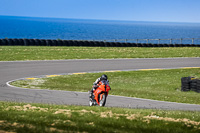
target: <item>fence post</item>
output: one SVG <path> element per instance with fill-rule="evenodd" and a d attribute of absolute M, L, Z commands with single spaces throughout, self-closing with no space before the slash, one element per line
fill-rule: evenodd
<path fill-rule="evenodd" d="M 136 44 L 138 44 L 138 39 L 136 39 Z"/>
<path fill-rule="evenodd" d="M 24 46 L 27 46 L 27 42 L 25 38 L 24 40 L 23 38 Z"/>

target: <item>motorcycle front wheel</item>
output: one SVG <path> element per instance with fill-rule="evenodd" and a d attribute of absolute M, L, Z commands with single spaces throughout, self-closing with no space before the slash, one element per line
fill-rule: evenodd
<path fill-rule="evenodd" d="M 102 99 L 100 95 L 99 100 L 99 106 L 105 106 L 106 100 L 106 95 L 104 94 L 102 94 Z"/>

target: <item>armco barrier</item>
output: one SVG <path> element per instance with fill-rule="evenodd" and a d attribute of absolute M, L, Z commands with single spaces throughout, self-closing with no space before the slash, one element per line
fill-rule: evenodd
<path fill-rule="evenodd" d="M 4 38 L 6 39 L 0 39 L 0 46 L 16 46 L 14 45 L 23 46 L 80 46 L 97 47 L 200 47 L 200 45 L 196 44 L 159 44 L 143 43 L 139 43 L 121 42 L 112 42 L 96 41 L 78 40 L 60 40 L 42 39 L 10 39 Z"/>

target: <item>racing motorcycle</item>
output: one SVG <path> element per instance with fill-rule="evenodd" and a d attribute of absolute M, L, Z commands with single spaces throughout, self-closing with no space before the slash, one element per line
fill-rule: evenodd
<path fill-rule="evenodd" d="M 111 89 L 109 85 L 105 84 L 108 82 L 104 81 L 100 81 L 98 85 L 98 87 L 93 93 L 92 98 L 89 98 L 89 105 L 92 106 L 98 105 L 101 106 L 105 106 L 106 100 L 107 97 L 110 89 Z"/>

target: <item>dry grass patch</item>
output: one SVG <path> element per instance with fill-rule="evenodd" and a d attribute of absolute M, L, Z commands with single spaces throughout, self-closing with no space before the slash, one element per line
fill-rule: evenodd
<path fill-rule="evenodd" d="M 177 111 L 148 110 L 136 109 L 129 109 L 92 107 L 82 106 L 70 106 L 50 105 L 34 104 L 30 104 L 10 103 L 0 102 L 0 122 L 1 132 L 17 132 L 24 133 L 29 131 L 50 133 L 53 132 L 132 132 L 133 130 L 139 133 L 140 132 L 168 133 L 169 131 L 173 130 L 174 133 L 195 132 L 199 133 L 200 129 L 200 117 L 199 112 Z"/>

